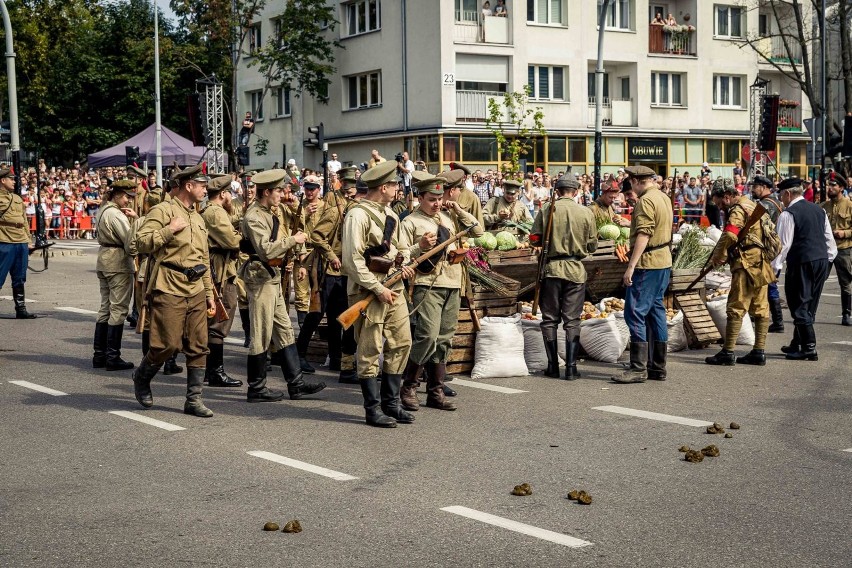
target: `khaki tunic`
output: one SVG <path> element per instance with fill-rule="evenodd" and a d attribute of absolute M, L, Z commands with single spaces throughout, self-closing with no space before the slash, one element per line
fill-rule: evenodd
<path fill-rule="evenodd" d="M 842 236 L 835 239 L 838 250 L 852 248 L 852 199 L 841 196 L 835 200 L 829 200 L 821 205 L 827 214 L 832 231 L 842 231 Z"/>
<path fill-rule="evenodd" d="M 586 283 L 587 273 L 581 260 L 597 249 L 598 240 L 594 215 L 589 209 L 576 203 L 572 197 L 561 197 L 556 200 L 548 252 L 548 258 L 542 277 L 563 279 L 576 283 Z M 531 233 L 541 235 L 541 242 L 544 242 L 547 221 L 551 204 L 547 203 L 541 208 L 534 221 Z"/>
<path fill-rule="evenodd" d="M 492 197 L 486 204 L 483 210 L 483 215 L 486 227 L 490 229 L 500 229 L 505 221 L 518 222 L 532 221 L 528 208 L 518 200 L 510 204 L 502 197 Z M 503 219 L 499 216 L 499 212 L 506 209 L 510 210 L 509 218 Z M 508 231 L 515 232 L 515 228 L 509 228 Z"/>
<path fill-rule="evenodd" d="M 0 222 L 0 243 L 30 243 L 29 223 L 27 218 L 22 198 L 18 195 L 3 188 L 0 188 Z"/>
<path fill-rule="evenodd" d="M 463 210 L 474 216 L 482 227 L 485 228 L 485 224 L 481 202 L 478 196 L 472 191 L 466 188 L 462 188 L 456 201 Z"/>
<path fill-rule="evenodd" d="M 127 217 L 115 203 L 110 201 L 99 210 L 97 221 L 97 237 L 100 247 L 96 266 L 101 302 L 97 317 L 99 323 L 107 322 L 109 326 L 122 325 L 128 314 L 133 292 L 135 265 L 133 256 L 135 252 L 135 239 L 134 230 L 135 224 L 131 224 Z"/>
<path fill-rule="evenodd" d="M 229 335 L 238 303 L 238 292 L 234 282 L 236 278 L 239 246 L 241 236 L 239 232 L 234 229 L 228 214 L 222 206 L 217 203 L 208 204 L 201 216 L 208 228 L 209 248 L 213 282 L 218 286 L 220 297 L 227 313 L 228 319 L 218 322 L 213 319 L 209 319 L 209 343 L 219 343 Z"/>
<path fill-rule="evenodd" d="M 618 224 L 618 223 L 622 218 L 616 214 L 613 207 L 605 205 L 598 200 L 596 200 L 591 204 L 590 208 L 593 214 L 597 224 L 612 223 Z"/>
<path fill-rule="evenodd" d="M 322 216 L 317 222 L 310 234 L 311 247 L 318 253 L 326 263 L 326 274 L 334 276 L 342 276 L 342 270 L 335 270 L 330 266 L 331 261 L 339 260 L 342 255 L 343 221 L 347 212 L 356 202 L 345 197 L 341 191 L 335 191 L 327 196 L 326 203 Z"/>
<path fill-rule="evenodd" d="M 305 243 L 304 250 L 302 254 L 306 255 L 303 261 L 297 260 L 295 264 L 294 277 L 295 299 L 295 310 L 308 312 L 310 302 L 311 284 L 310 275 L 313 263 L 315 258 L 314 253 L 314 249 L 309 238 Z M 311 235 L 312 231 L 323 215 L 326 205 L 324 200 L 318 200 L 316 211 L 312 214 L 308 214 L 307 203 L 304 204 L 301 215 L 301 225 L 304 231 L 307 235 Z M 298 269 L 304 267 L 309 274 L 301 280 L 298 279 Z"/>
<path fill-rule="evenodd" d="M 644 253 L 639 260 L 636 269 L 651 270 L 671 268 L 672 264 L 671 250 L 669 246 L 661 246 L 671 242 L 672 237 L 673 211 L 670 199 L 657 188 L 650 188 L 638 199 L 631 220 L 630 248 L 634 248 L 636 237 L 640 234 L 645 234 L 650 236 L 647 248 L 658 246 L 662 247 Z"/>
<path fill-rule="evenodd" d="M 135 190 L 136 196 L 132 201 L 132 209 L 136 212 L 138 216 L 144 215 L 144 209 L 147 197 L 148 191 L 143 188 L 140 183 Z"/>

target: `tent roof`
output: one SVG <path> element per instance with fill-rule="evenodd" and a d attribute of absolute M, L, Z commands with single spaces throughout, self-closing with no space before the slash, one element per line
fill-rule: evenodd
<path fill-rule="evenodd" d="M 156 129 L 154 123 L 147 128 L 130 138 L 112 147 L 88 155 L 89 167 L 124 166 L 126 162 L 125 147 L 130 146 L 139 146 L 140 160 L 152 166 L 156 160 L 156 151 L 155 147 Z M 180 166 L 195 165 L 204 159 L 207 148 L 203 146 L 194 146 L 192 142 L 164 126 L 161 126 L 161 153 L 164 166 L 169 166 L 176 161 Z"/>

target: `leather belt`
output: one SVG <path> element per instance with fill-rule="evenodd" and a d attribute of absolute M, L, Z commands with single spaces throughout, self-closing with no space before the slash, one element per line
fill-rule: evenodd
<path fill-rule="evenodd" d="M 582 260 L 581 258 L 575 255 L 555 255 L 557 256 L 552 256 L 547 258 L 547 262 L 549 262 L 559 260 Z"/>
<path fill-rule="evenodd" d="M 25 227 L 26 226 L 22 223 L 17 223 L 6 221 L 0 221 L 0 226 L 4 226 L 7 227 L 20 229 Z"/>

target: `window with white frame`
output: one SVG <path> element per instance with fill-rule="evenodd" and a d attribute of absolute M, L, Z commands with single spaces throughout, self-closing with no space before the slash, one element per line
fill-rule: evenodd
<path fill-rule="evenodd" d="M 534 23 L 556 25 L 567 25 L 567 4 L 566 0 L 527 0 L 527 20 Z"/>
<path fill-rule="evenodd" d="M 291 90 L 287 87 L 278 87 L 274 92 L 273 96 L 274 96 L 276 104 L 276 117 L 291 117 L 291 96 L 290 98 Z"/>
<path fill-rule="evenodd" d="M 685 106 L 684 85 L 685 87 L 685 75 L 679 73 L 657 72 L 651 72 L 651 105 L 662 107 L 676 107 Z"/>
<path fill-rule="evenodd" d="M 247 35 L 249 55 L 252 55 L 262 47 L 261 24 L 259 23 L 255 23 L 250 26 Z"/>
<path fill-rule="evenodd" d="M 381 73 L 378 71 L 346 77 L 345 84 L 347 92 L 346 103 L 346 109 L 350 110 L 374 107 L 381 105 Z"/>
<path fill-rule="evenodd" d="M 342 5 L 345 16 L 345 24 L 343 28 L 346 32 L 346 36 L 353 36 L 374 31 L 379 30 L 381 26 L 380 15 L 380 0 L 357 0 Z"/>
<path fill-rule="evenodd" d="M 727 108 L 743 108 L 743 86 L 745 83 L 745 78 L 741 76 L 719 75 L 713 75 L 713 106 Z"/>
<path fill-rule="evenodd" d="M 531 99 L 543 100 L 568 101 L 566 85 L 567 67 L 530 65 L 528 68 L 528 84 Z"/>
<path fill-rule="evenodd" d="M 631 23 L 632 5 L 635 0 L 612 0 L 609 5 L 606 21 L 605 25 L 606 29 L 617 30 L 629 30 L 633 29 Z M 598 0 L 598 22 L 602 6 L 602 1 Z"/>
<path fill-rule="evenodd" d="M 726 5 L 714 5 L 714 11 L 715 15 L 714 22 L 714 36 L 721 38 L 743 38 L 745 29 L 744 20 L 744 9 L 738 6 Z"/>
<path fill-rule="evenodd" d="M 255 122 L 261 122 L 264 118 L 263 108 L 262 101 L 262 91 L 258 90 L 259 91 L 253 91 L 248 94 L 250 101 L 252 116 Z"/>

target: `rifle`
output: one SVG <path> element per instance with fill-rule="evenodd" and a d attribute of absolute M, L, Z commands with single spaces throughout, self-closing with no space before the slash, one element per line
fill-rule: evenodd
<path fill-rule="evenodd" d="M 309 313 L 318 313 L 322 311 L 320 290 L 322 281 L 324 280 L 324 271 L 315 249 L 309 256 L 311 268 L 308 275 L 311 286 L 309 309 Z"/>
<path fill-rule="evenodd" d="M 353 304 L 338 317 L 337 320 L 345 330 L 350 328 L 365 312 L 367 308 L 376 297 L 375 295 L 369 295 L 364 299 Z M 474 222 L 471 226 L 464 228 L 439 245 L 438 245 L 416 258 L 410 261 L 406 266 L 413 267 L 427 259 L 439 253 L 465 235 L 472 229 L 479 224 Z M 392 286 L 398 282 L 403 278 L 401 269 L 386 276 L 381 282 L 384 286 L 388 287 Z"/>
<path fill-rule="evenodd" d="M 214 278 L 213 264 L 211 258 L 211 281 L 213 292 L 213 297 L 216 311 L 214 316 L 216 323 L 219 323 L 230 319 L 228 315 L 227 310 L 221 297 L 221 293 Z M 222 275 L 223 277 L 228 259 L 223 259 Z M 225 278 L 220 278 L 223 283 Z"/>
<path fill-rule="evenodd" d="M 145 279 L 142 287 L 143 299 L 135 331 L 138 334 L 143 333 L 148 316 L 150 303 L 152 301 L 152 297 L 147 292 L 152 272 L 154 261 L 153 255 L 148 255 L 147 257 Z"/>
<path fill-rule="evenodd" d="M 740 244 L 745 238 L 748 232 L 755 224 L 759 223 L 766 210 L 762 204 L 757 202 L 754 210 L 744 226 L 738 233 L 737 241 L 727 249 L 728 255 L 732 254 L 732 250 Z M 691 282 L 684 292 L 688 292 L 714 268 L 710 262 L 712 255 L 711 254 L 698 276 Z"/>
<path fill-rule="evenodd" d="M 555 188 L 552 187 L 549 205 L 548 217 L 546 225 L 542 249 L 538 261 L 534 298 L 532 306 L 532 314 L 536 315 L 539 305 L 539 301 L 542 278 L 543 271 L 547 261 L 547 256 L 549 252 L 555 206 Z"/>

